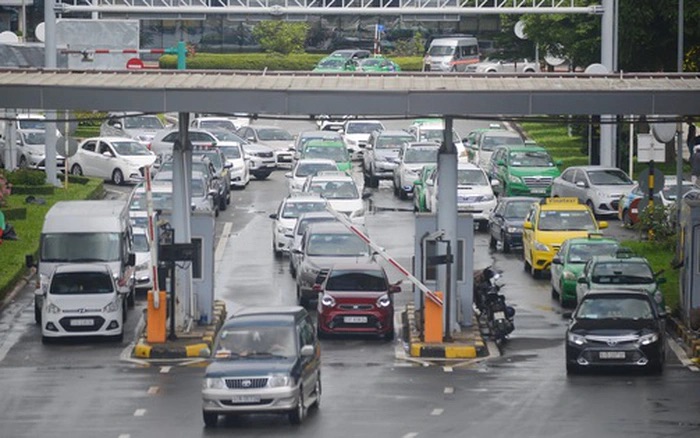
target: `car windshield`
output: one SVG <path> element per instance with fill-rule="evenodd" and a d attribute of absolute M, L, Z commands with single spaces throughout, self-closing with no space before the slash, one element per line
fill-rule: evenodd
<path fill-rule="evenodd" d="M 286 202 L 282 212 L 282 218 L 289 219 L 296 219 L 302 214 L 310 212 L 324 211 L 326 207 L 326 202 Z"/>
<path fill-rule="evenodd" d="M 508 202 L 505 208 L 504 217 L 508 219 L 524 219 L 529 211 L 532 205 L 533 201 L 511 201 L 513 202 Z"/>
<path fill-rule="evenodd" d="M 320 61 L 317 67 L 324 68 L 330 68 L 343 69 L 347 61 L 346 58 L 337 56 L 333 57 L 326 58 Z"/>
<path fill-rule="evenodd" d="M 651 269 L 647 263 L 640 261 L 627 260 L 625 261 L 602 262 L 594 265 L 591 275 L 591 279 L 594 283 L 603 284 L 650 284 L 655 282 L 655 278 Z"/>
<path fill-rule="evenodd" d="M 118 141 L 116 142 L 112 142 L 112 146 L 113 146 L 118 155 L 127 156 L 146 156 L 151 155 L 151 151 L 149 151 L 147 147 L 137 142 L 133 141 Z"/>
<path fill-rule="evenodd" d="M 588 176 L 592 185 L 630 185 L 634 183 L 623 171 L 616 169 L 607 169 L 605 170 L 598 170 L 588 171 Z"/>
<path fill-rule="evenodd" d="M 369 134 L 375 131 L 380 131 L 384 129 L 383 125 L 381 123 L 373 122 L 354 122 L 347 124 L 346 134 Z"/>
<path fill-rule="evenodd" d="M 310 224 L 321 222 L 332 222 L 336 220 L 331 217 L 319 217 L 317 218 L 301 218 L 297 225 L 296 235 L 302 236 L 303 234 Z"/>
<path fill-rule="evenodd" d="M 271 128 L 258 129 L 258 138 L 263 141 L 290 141 L 294 140 L 293 136 L 287 131 L 283 129 Z"/>
<path fill-rule="evenodd" d="M 559 211 L 545 210 L 540 213 L 538 228 L 541 231 L 597 231 L 597 226 L 591 214 L 587 211 Z"/>
<path fill-rule="evenodd" d="M 148 242 L 148 238 L 147 238 L 146 234 L 142 234 L 133 234 L 133 238 L 132 247 L 133 251 L 139 253 L 148 252 L 150 249 Z"/>
<path fill-rule="evenodd" d="M 347 234 L 333 233 L 329 234 L 321 233 L 315 233 L 310 236 L 307 246 L 306 253 L 309 256 L 344 257 L 351 257 L 368 256 L 370 252 L 368 245 L 354 234 Z"/>
<path fill-rule="evenodd" d="M 419 141 L 435 141 L 442 142 L 444 138 L 444 129 L 440 128 L 441 129 L 421 129 L 419 135 Z M 453 130 L 453 142 L 456 143 L 460 141 L 458 134 Z"/>
<path fill-rule="evenodd" d="M 302 150 L 305 145 L 310 141 L 315 140 L 338 141 L 342 142 L 342 138 L 340 134 L 336 132 L 330 131 L 332 132 L 324 131 L 319 131 L 303 135 L 299 137 L 297 146 L 298 150 Z"/>
<path fill-rule="evenodd" d="M 638 320 L 642 319 L 646 320 L 654 318 L 654 313 L 648 300 L 643 297 L 618 297 L 587 295 L 583 300 L 576 312 L 576 319 L 627 319 Z"/>
<path fill-rule="evenodd" d="M 568 252 L 567 262 L 572 263 L 585 263 L 594 256 L 605 255 L 614 255 L 619 246 L 616 242 L 607 242 L 605 243 L 599 243 L 595 244 L 591 243 L 579 243 L 571 245 Z"/>
<path fill-rule="evenodd" d="M 86 263 L 95 262 L 106 262 L 119 261 L 121 257 L 121 237 L 119 233 L 91 233 L 50 233 L 42 235 L 40 247 L 41 255 L 41 261 L 46 262 Z"/>
<path fill-rule="evenodd" d="M 497 147 L 503 145 L 511 145 L 524 146 L 524 141 L 519 137 L 495 134 L 487 132 L 482 135 L 480 149 L 484 151 L 493 151 Z"/>
<path fill-rule="evenodd" d="M 360 62 L 361 67 L 381 67 L 385 60 L 373 58 L 368 58 Z"/>
<path fill-rule="evenodd" d="M 236 142 L 240 144 L 244 144 L 248 142 L 238 135 L 232 132 L 219 130 L 220 131 L 211 131 L 211 134 L 219 141 Z"/>
<path fill-rule="evenodd" d="M 548 153 L 544 152 L 532 152 L 519 151 L 515 152 L 510 152 L 509 157 L 510 165 L 514 167 L 553 167 L 554 163 Z"/>
<path fill-rule="evenodd" d="M 312 181 L 309 192 L 317 193 L 328 199 L 358 199 L 360 196 L 357 187 L 353 181 Z"/>
<path fill-rule="evenodd" d="M 114 287 L 109 274 L 101 272 L 74 272 L 70 273 L 58 273 L 53 276 L 49 293 L 53 295 L 73 295 L 96 294 L 108 294 L 114 292 Z"/>
<path fill-rule="evenodd" d="M 403 146 L 410 142 L 414 141 L 414 137 L 409 135 L 403 136 L 390 136 L 379 136 L 376 143 L 376 149 L 399 149 Z"/>
<path fill-rule="evenodd" d="M 479 169 L 459 169 L 457 177 L 458 179 L 458 186 L 482 186 L 489 185 L 489 183 L 484 172 Z"/>
<path fill-rule="evenodd" d="M 45 130 L 45 121 L 41 119 L 18 119 L 18 126 L 20 130 Z"/>
<path fill-rule="evenodd" d="M 438 152 L 438 148 L 420 148 L 412 147 L 407 149 L 406 149 L 403 160 L 406 163 L 433 163 L 437 162 Z"/>
<path fill-rule="evenodd" d="M 232 131 L 236 129 L 235 125 L 232 121 L 228 120 L 201 120 L 199 123 L 200 128 L 207 129 L 217 129 L 230 130 Z"/>
<path fill-rule="evenodd" d="M 295 173 L 295 177 L 300 177 L 304 178 L 310 175 L 314 175 L 320 171 L 334 171 L 338 170 L 337 165 L 333 163 L 319 163 L 315 162 L 309 163 L 302 163 L 304 162 L 298 164 Z"/>
<path fill-rule="evenodd" d="M 222 329 L 218 337 L 214 350 L 214 358 L 224 360 L 237 360 L 247 358 L 262 359 L 260 358 L 292 357 L 296 355 L 295 331 L 292 325 L 257 325 L 253 327 L 232 327 Z"/>
<path fill-rule="evenodd" d="M 388 283 L 382 271 L 378 270 L 333 270 L 325 285 L 325 289 L 329 291 L 345 291 L 368 292 L 379 292 L 388 290 Z"/>
<path fill-rule="evenodd" d="M 333 160 L 337 162 L 346 162 L 350 160 L 347 150 L 344 146 L 307 146 L 304 150 L 302 158 L 327 159 Z"/>
<path fill-rule="evenodd" d="M 24 144 L 35 145 L 45 145 L 45 132 L 38 131 L 40 132 L 22 132 L 21 134 L 24 140 Z"/>
<path fill-rule="evenodd" d="M 155 116 L 130 116 L 124 118 L 124 128 L 129 129 L 164 129 L 165 127 L 159 118 Z"/>
<path fill-rule="evenodd" d="M 217 151 L 213 150 L 206 151 L 194 151 L 195 156 L 198 155 L 206 157 L 209 159 L 216 169 L 221 169 L 223 166 L 221 155 Z"/>
<path fill-rule="evenodd" d="M 227 159 L 238 159 L 242 158 L 242 156 L 240 146 L 219 146 L 219 148 Z"/>
<path fill-rule="evenodd" d="M 452 55 L 455 51 L 455 47 L 453 46 L 446 46 L 434 45 L 436 46 L 431 46 L 428 52 L 429 57 L 430 56 L 448 56 Z"/>
<path fill-rule="evenodd" d="M 201 179 L 193 179 L 191 182 L 190 191 L 191 189 L 191 197 L 193 198 L 198 197 L 203 197 L 205 194 L 205 184 L 203 180 Z"/>

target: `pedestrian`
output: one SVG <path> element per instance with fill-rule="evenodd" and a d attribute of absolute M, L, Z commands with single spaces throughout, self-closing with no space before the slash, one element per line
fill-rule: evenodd
<path fill-rule="evenodd" d="M 700 145 L 694 145 L 694 152 L 691 158 L 691 180 L 694 185 L 700 187 Z"/>

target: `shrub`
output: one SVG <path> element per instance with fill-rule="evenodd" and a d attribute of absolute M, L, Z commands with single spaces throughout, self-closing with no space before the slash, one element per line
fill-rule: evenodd
<path fill-rule="evenodd" d="M 14 185 L 35 186 L 40 186 L 45 184 L 46 176 L 44 172 L 35 170 L 19 169 L 7 174 L 7 179 L 10 183 Z"/>
<path fill-rule="evenodd" d="M 676 242 L 675 223 L 675 209 L 664 206 L 661 202 L 656 202 L 653 207 L 646 207 L 639 215 L 639 222 L 635 225 L 640 231 L 649 232 L 649 239 L 660 244 L 673 246 Z"/>
<path fill-rule="evenodd" d="M 29 195 L 49 195 L 54 193 L 55 187 L 51 185 L 19 185 L 15 184 L 12 188 L 12 193 L 18 195 L 22 194 Z"/>
<path fill-rule="evenodd" d="M 246 70 L 261 71 L 266 69 L 270 70 L 291 71 L 311 71 L 315 66 L 324 56 L 323 54 L 294 54 L 286 55 L 254 53 L 256 54 L 221 54 L 199 53 L 191 59 L 188 59 L 188 69 L 197 70 L 205 69 L 210 70 Z M 172 69 L 176 68 L 177 62 L 176 56 L 170 55 L 165 55 L 160 58 L 159 62 L 160 68 Z"/>
<path fill-rule="evenodd" d="M 283 54 L 298 53 L 303 53 L 304 49 L 304 45 L 309 31 L 309 24 L 300 22 L 288 22 L 276 20 L 262 21 L 255 26 L 252 33 L 261 46 L 266 52 Z"/>

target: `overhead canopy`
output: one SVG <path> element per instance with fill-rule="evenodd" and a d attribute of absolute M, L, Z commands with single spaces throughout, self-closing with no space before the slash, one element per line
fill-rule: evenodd
<path fill-rule="evenodd" d="M 700 115 L 700 74 L 628 74 L 618 75 L 538 74 L 526 75 L 407 73 L 377 74 L 358 73 L 330 74 L 276 72 L 204 71 L 72 71 L 0 70 L 0 105 L 6 108 L 52 110 L 137 110 L 147 112 L 206 112 L 290 115 L 345 114 L 408 116 L 433 115 L 463 116 L 468 115 L 525 115 L 655 114 Z"/>

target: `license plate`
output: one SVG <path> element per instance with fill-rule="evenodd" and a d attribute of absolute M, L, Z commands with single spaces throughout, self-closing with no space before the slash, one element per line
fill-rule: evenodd
<path fill-rule="evenodd" d="M 345 317 L 344 318 L 344 322 L 347 323 L 367 323 L 369 319 L 365 316 L 347 316 Z"/>
<path fill-rule="evenodd" d="M 234 396 L 236 397 L 232 397 L 231 402 L 234 403 L 259 403 L 260 401 L 260 397 L 252 396 Z"/>
<path fill-rule="evenodd" d="M 533 189 L 532 188 L 531 193 L 536 194 L 544 194 L 546 193 L 546 189 Z"/>
<path fill-rule="evenodd" d="M 500 319 L 505 319 L 505 313 L 501 311 L 497 312 L 495 312 L 493 317 L 497 320 Z"/>
<path fill-rule="evenodd" d="M 95 322 L 91 319 L 74 319 L 70 321 L 70 325 L 73 326 L 93 326 Z"/>
<path fill-rule="evenodd" d="M 604 351 L 599 353 L 600 360 L 601 359 L 625 359 L 625 352 L 611 351 Z"/>

